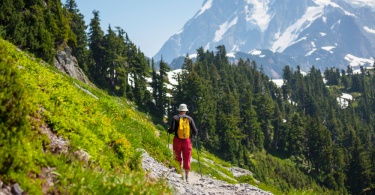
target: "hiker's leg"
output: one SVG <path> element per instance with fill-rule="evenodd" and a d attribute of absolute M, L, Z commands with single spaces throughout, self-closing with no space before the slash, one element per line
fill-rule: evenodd
<path fill-rule="evenodd" d="M 180 164 L 181 167 L 182 161 L 181 153 L 182 149 L 182 145 L 180 139 L 179 139 L 176 137 L 174 137 L 173 144 L 173 148 L 175 160 L 179 162 Z"/>
<path fill-rule="evenodd" d="M 183 168 L 186 170 L 190 170 L 191 166 L 190 168 L 190 162 L 192 151 L 192 146 L 191 141 L 190 139 L 187 139 L 183 140 L 182 157 L 183 155 Z"/>
<path fill-rule="evenodd" d="M 188 174 L 189 176 L 189 170 L 185 169 L 185 179 L 187 183 L 189 183 L 189 179 L 187 178 L 189 178 Z"/>

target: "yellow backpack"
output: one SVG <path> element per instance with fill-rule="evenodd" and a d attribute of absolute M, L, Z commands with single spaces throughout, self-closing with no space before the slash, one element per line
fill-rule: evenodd
<path fill-rule="evenodd" d="M 186 139 L 190 138 L 190 125 L 189 118 L 185 116 L 179 116 L 179 126 L 177 132 L 179 138 L 182 139 Z"/>

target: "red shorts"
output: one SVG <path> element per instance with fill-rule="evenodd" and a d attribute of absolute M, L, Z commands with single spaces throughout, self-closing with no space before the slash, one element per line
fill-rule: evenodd
<path fill-rule="evenodd" d="M 183 169 L 188 170 L 190 170 L 190 162 L 192 151 L 192 146 L 190 138 L 188 139 L 181 139 L 177 137 L 174 137 L 173 144 L 173 149 L 175 157 L 175 160 L 179 162 L 181 167 L 182 161 L 183 163 Z"/>

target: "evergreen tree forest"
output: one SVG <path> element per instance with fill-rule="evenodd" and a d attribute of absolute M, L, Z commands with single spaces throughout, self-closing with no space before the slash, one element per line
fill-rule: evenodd
<path fill-rule="evenodd" d="M 323 71 L 312 67 L 305 76 L 298 67 L 285 66 L 282 73 L 284 84 L 278 88 L 262 70 L 262 65 L 248 59 L 241 59 L 235 64 L 230 63 L 227 58 L 225 46 L 218 46 L 215 51 L 206 51 L 202 48 L 197 49 L 197 59 L 194 61 L 186 56 L 181 73 L 175 76 L 178 84 L 172 91 L 164 85 L 169 84 L 167 73 L 171 68 L 162 60 L 156 64 L 153 59 L 148 59 L 144 54 L 130 39 L 125 31 L 119 27 L 108 26 L 106 30 L 101 29 L 100 20 L 100 12 L 94 10 L 90 24 L 86 25 L 83 17 L 74 0 L 66 0 L 65 4 L 61 4 L 60 0 L 1 0 L 0 5 L 0 36 L 10 41 L 19 48 L 28 51 L 37 57 L 52 63 L 55 53 L 68 45 L 72 50 L 72 54 L 77 57 L 79 65 L 96 86 L 107 91 L 109 95 L 125 97 L 136 105 L 138 109 L 152 116 L 154 123 L 164 125 L 164 117 L 171 118 L 180 103 L 187 103 L 189 110 L 188 114 L 193 117 L 199 130 L 197 139 L 204 148 L 235 165 L 254 171 L 255 177 L 266 183 L 270 178 L 260 166 L 259 159 L 254 160 L 254 154 L 264 154 L 291 161 L 296 169 L 321 187 L 338 194 L 375 194 L 375 72 L 361 67 L 361 72 L 357 75 L 349 65 L 346 71 L 331 67 Z M 289 188 L 308 188 L 309 183 L 302 183 L 292 175 L 294 171 L 285 171 L 273 166 L 270 161 L 262 161 L 264 167 L 271 169 L 282 178 Z M 340 104 L 337 99 L 344 93 L 353 94 L 353 100 L 346 100 L 346 105 Z"/>
<path fill-rule="evenodd" d="M 60 0 L 20 0 L 15 2 L 12 0 L 5 0 L 0 2 L 0 36 L 16 45 L 20 49 L 28 51 L 37 57 L 52 64 L 57 52 L 68 46 L 72 51 L 72 55 L 76 57 L 80 67 L 94 84 L 98 87 L 107 91 L 110 95 L 121 96 L 125 96 L 130 100 L 135 102 L 140 109 L 146 112 L 152 112 L 158 106 L 152 105 L 152 95 L 147 89 L 146 77 L 151 77 L 151 72 L 150 61 L 130 39 L 125 31 L 119 27 L 113 27 L 109 26 L 105 33 L 100 25 L 100 12 L 95 10 L 89 25 L 85 24 L 84 18 L 74 0 L 67 0 L 63 5 Z"/>
<path fill-rule="evenodd" d="M 216 52 L 204 51 L 201 47 L 198 51 L 197 61 L 193 62 L 187 57 L 183 66 L 184 72 L 177 78 L 180 82 L 173 96 L 173 105 L 177 106 L 179 102 L 184 102 L 191 106 L 189 114 L 193 116 L 199 129 L 199 139 L 205 147 L 222 158 L 242 167 L 247 168 L 253 171 L 255 166 L 251 157 L 253 153 L 263 152 L 286 159 L 292 159 L 297 167 L 320 185 L 341 194 L 370 194 L 374 193 L 374 181 L 375 123 L 374 119 L 375 107 L 375 75 L 373 70 L 367 70 L 361 66 L 361 73 L 353 74 L 353 69 L 349 65 L 347 71 L 334 68 L 328 68 L 323 72 L 312 67 L 307 75 L 303 75 L 299 67 L 295 70 L 289 66 L 285 66 L 283 70 L 284 85 L 278 88 L 262 71 L 255 61 L 241 60 L 236 64 L 229 64 L 224 46 L 218 46 Z M 346 104 L 340 104 L 337 99 L 343 93 L 349 93 L 354 95 L 354 100 L 346 100 Z M 300 185 L 296 181 L 288 184 L 296 187 Z M 265 173 L 254 171 L 260 177 Z"/>

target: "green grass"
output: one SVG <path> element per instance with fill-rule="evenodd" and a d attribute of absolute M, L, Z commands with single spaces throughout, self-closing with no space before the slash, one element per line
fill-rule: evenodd
<path fill-rule="evenodd" d="M 21 108 L 26 107 L 28 111 L 26 115 L 28 128 L 24 128 L 22 133 L 15 132 L 11 135 L 6 134 L 12 128 L 10 123 L 0 123 L 1 129 L 5 131 L 5 137 L 0 137 L 0 146 L 2 151 L 8 151 L 8 154 L 15 154 L 14 161 L 18 165 L 12 167 L 5 162 L 1 162 L 0 168 L 11 168 L 7 171 L 0 172 L 0 179 L 8 183 L 18 182 L 23 189 L 31 194 L 42 194 L 42 184 L 47 182 L 41 175 L 43 168 L 52 167 L 56 169 L 54 184 L 49 191 L 71 194 L 79 194 L 83 192 L 93 194 L 127 194 L 131 193 L 160 194 L 168 194 L 173 193 L 165 181 L 151 181 L 146 178 L 141 166 L 141 158 L 137 148 L 143 148 L 153 157 L 161 162 L 173 161 L 171 152 L 157 136 L 159 132 L 152 123 L 143 114 L 138 112 L 122 98 L 112 97 L 92 86 L 86 85 L 60 72 L 54 68 L 32 56 L 19 51 L 12 45 L 0 38 L 0 57 L 3 69 L 13 71 L 12 78 L 16 77 L 18 84 L 22 90 L 16 93 L 22 93 L 20 103 L 14 103 L 14 107 Z M 42 125 L 49 127 L 55 134 L 69 140 L 69 152 L 65 154 L 54 154 L 50 149 L 50 141 L 47 136 L 41 133 L 40 129 Z M 72 153 L 79 150 L 86 151 L 90 156 L 89 162 L 82 162 Z M 11 139 L 15 135 L 19 136 L 15 143 L 4 144 L 5 140 Z M 7 86 L 7 75 L 0 74 L 2 85 Z M 77 85 L 88 90 L 98 98 L 92 96 L 80 89 Z M 1 96 L 3 102 L 9 102 L 9 97 Z M 6 108 L 7 104 L 3 104 L 1 108 Z M 14 117 L 11 114 L 8 118 Z"/>

